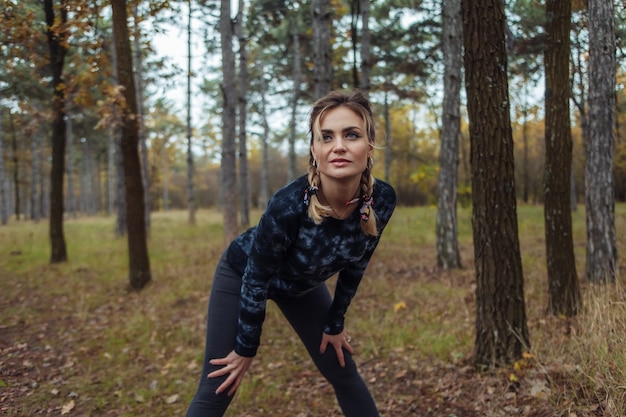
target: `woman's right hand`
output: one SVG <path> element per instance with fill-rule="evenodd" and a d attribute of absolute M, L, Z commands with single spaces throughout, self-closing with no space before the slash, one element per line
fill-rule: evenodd
<path fill-rule="evenodd" d="M 231 396 L 234 394 L 241 383 L 245 374 L 252 363 L 253 357 L 244 357 L 239 355 L 233 350 L 226 356 L 227 357 L 209 360 L 212 365 L 223 365 L 223 367 L 208 374 L 209 378 L 219 377 L 221 376 L 228 375 L 227 379 L 216 389 L 216 394 L 220 394 L 230 387 L 227 395 Z"/>

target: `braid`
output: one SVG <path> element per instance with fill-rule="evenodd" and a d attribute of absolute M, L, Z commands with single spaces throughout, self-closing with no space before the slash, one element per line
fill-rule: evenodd
<path fill-rule="evenodd" d="M 364 196 L 371 197 L 373 192 L 373 187 L 375 180 L 371 172 L 371 166 L 368 162 L 368 168 L 362 173 L 361 178 L 360 184 L 361 192 L 362 199 Z M 368 235 L 374 236 L 378 235 L 376 215 L 372 206 L 370 204 L 369 209 L 369 220 L 361 220 L 361 226 L 364 233 Z"/>
<path fill-rule="evenodd" d="M 320 201 L 317 194 L 311 194 L 310 197 L 310 201 L 308 207 L 308 213 L 309 217 L 313 220 L 315 224 L 321 224 L 327 212 L 326 208 Z M 319 186 L 319 174 L 316 167 L 311 163 L 308 168 L 308 181 L 310 186 L 317 189 Z"/>

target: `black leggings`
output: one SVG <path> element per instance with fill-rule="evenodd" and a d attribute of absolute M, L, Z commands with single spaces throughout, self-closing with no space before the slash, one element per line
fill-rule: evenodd
<path fill-rule="evenodd" d="M 303 296 L 274 300 L 299 336 L 318 369 L 333 387 L 340 406 L 345 416 L 352 417 L 379 417 L 377 409 L 368 389 L 358 372 L 352 356 L 344 350 L 346 367 L 340 366 L 334 349 L 330 344 L 323 355 L 319 350 L 321 342 L 323 323 L 332 300 L 326 285 L 322 284 Z M 227 391 L 216 395 L 215 391 L 227 376 L 208 379 L 207 374 L 220 367 L 209 364 L 209 360 L 224 357 L 234 349 L 238 326 L 238 321 L 241 278 L 222 257 L 217 266 L 209 302 L 206 344 L 203 369 L 198 389 L 187 412 L 186 417 L 222 417 L 233 398 L 227 395 Z"/>

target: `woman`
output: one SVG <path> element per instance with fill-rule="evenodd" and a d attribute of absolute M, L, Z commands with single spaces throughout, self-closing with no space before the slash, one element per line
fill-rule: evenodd
<path fill-rule="evenodd" d="M 187 417 L 210 417 L 223 415 L 258 350 L 267 299 L 275 301 L 301 339 L 318 369 L 332 385 L 344 415 L 351 417 L 378 416 L 377 408 L 353 361 L 350 339 L 344 327 L 344 316 L 380 238 L 380 234 L 392 215 L 396 201 L 395 191 L 389 184 L 374 179 L 371 173 L 375 131 L 371 104 L 363 94 L 333 92 L 314 103 L 310 118 L 310 160 L 308 173 L 285 186 L 272 197 L 258 224 L 234 240 L 218 264 L 209 302 L 205 360 L 199 387 L 187 413 Z M 334 298 L 330 294 L 324 281 L 339 272 Z"/>

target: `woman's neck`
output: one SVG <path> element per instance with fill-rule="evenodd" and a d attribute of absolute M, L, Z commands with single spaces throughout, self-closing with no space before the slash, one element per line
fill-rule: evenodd
<path fill-rule="evenodd" d="M 360 179 L 355 180 L 343 181 L 336 180 L 324 177 L 321 182 L 321 189 L 327 204 L 329 204 L 333 207 L 343 207 L 351 200 L 360 196 L 359 195 Z"/>

